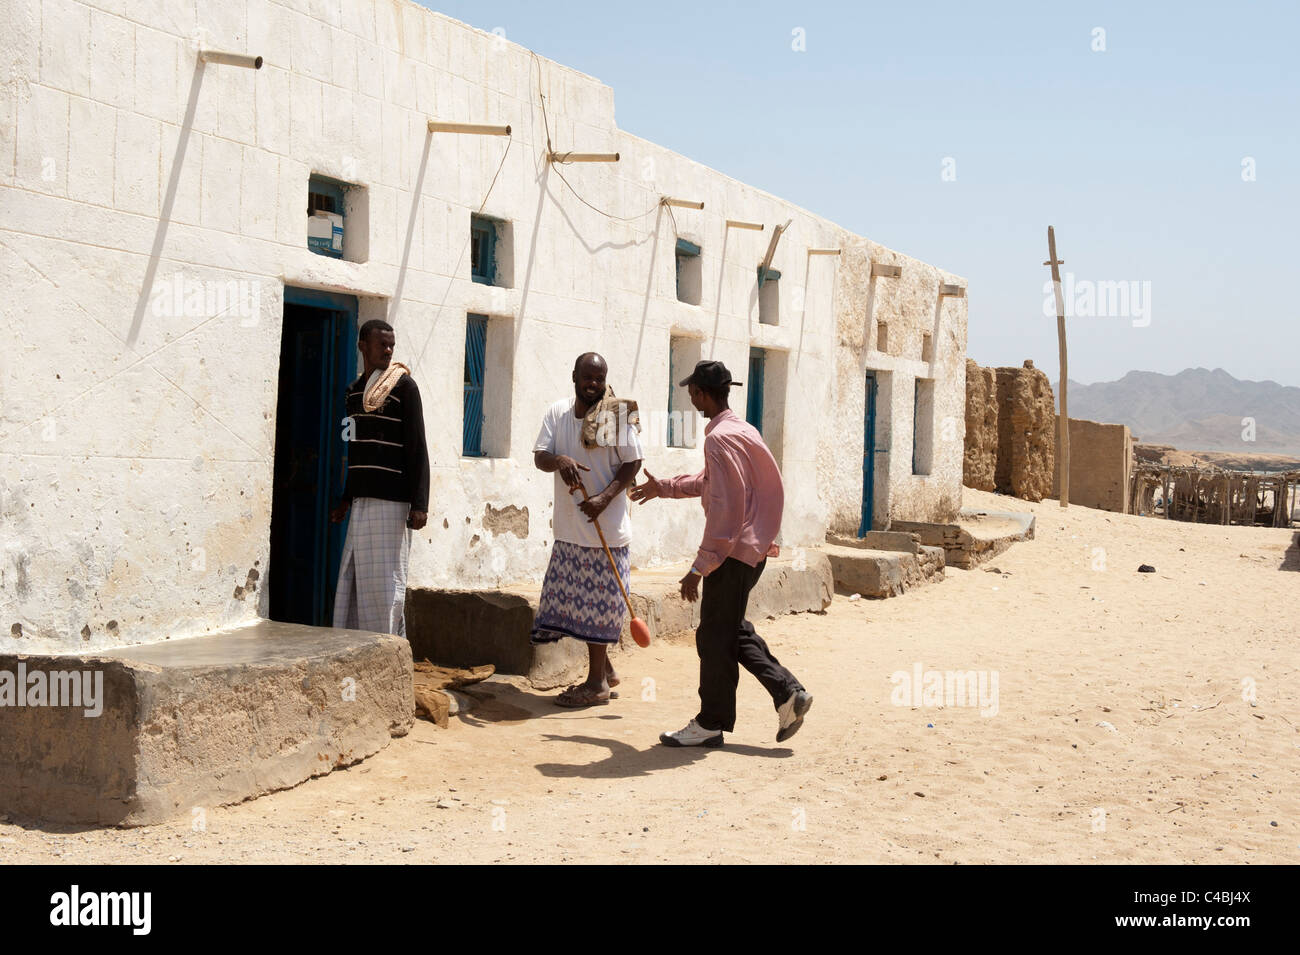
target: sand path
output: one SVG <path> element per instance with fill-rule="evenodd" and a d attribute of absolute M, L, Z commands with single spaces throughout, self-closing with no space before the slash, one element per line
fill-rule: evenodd
<path fill-rule="evenodd" d="M 695 712 L 696 658 L 690 644 L 664 644 L 620 656 L 623 697 L 608 707 L 578 712 L 556 710 L 545 695 L 510 685 L 445 731 L 426 723 L 360 765 L 239 806 L 206 809 L 206 831 L 192 832 L 190 821 L 123 831 L 0 825 L 0 862 L 457 862 L 530 861 L 1283 863 L 1300 861 L 1299 565 L 1295 531 L 1191 525 L 1026 502 L 967 490 L 967 505 L 1036 512 L 1039 534 L 990 562 L 1006 574 L 950 569 L 945 581 L 885 602 L 836 599 L 827 612 L 758 622 L 774 651 L 816 695 L 807 724 L 787 745 L 774 743 L 775 714 L 758 684 L 742 672 L 739 724 L 722 750 L 670 750 L 656 745 L 658 732 L 679 727 Z M 896 706 L 891 673 L 924 669 L 997 672 L 997 714 L 966 706 Z M 1140 562 L 1155 565 L 1155 574 L 1136 574 Z"/>

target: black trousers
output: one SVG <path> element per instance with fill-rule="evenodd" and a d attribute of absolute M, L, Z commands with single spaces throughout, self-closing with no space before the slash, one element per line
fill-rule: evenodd
<path fill-rule="evenodd" d="M 704 729 L 730 732 L 734 729 L 739 665 L 753 674 L 773 698 L 774 707 L 779 707 L 793 692 L 804 689 L 794 675 L 779 663 L 745 616 L 749 594 L 763 573 L 765 560 L 753 568 L 732 557 L 703 579 L 700 624 L 696 632 L 697 651 L 700 659 L 700 711 L 695 721 Z"/>

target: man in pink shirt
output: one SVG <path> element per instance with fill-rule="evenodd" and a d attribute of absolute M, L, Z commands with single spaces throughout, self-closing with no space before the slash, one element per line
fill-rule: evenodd
<path fill-rule="evenodd" d="M 699 581 L 704 581 L 696 639 L 700 665 L 700 713 L 680 731 L 661 734 L 661 742 L 670 746 L 720 746 L 725 732 L 734 730 L 739 665 L 750 671 L 771 695 L 778 713 L 777 742 L 789 739 L 800 727 L 813 699 L 789 670 L 781 666 L 745 616 L 749 593 L 762 575 L 767 557 L 780 553 L 774 543 L 780 529 L 784 497 L 780 469 L 758 431 L 728 408 L 730 388 L 737 385 L 722 362 L 702 360 L 680 385 L 688 387 L 693 406 L 710 421 L 705 430 L 705 470 L 661 481 L 645 471 L 646 482 L 633 488 L 632 498 L 642 504 L 655 498 L 699 497 L 707 515 L 703 539 L 691 570 L 681 581 L 682 597 L 692 602 L 699 598 Z"/>

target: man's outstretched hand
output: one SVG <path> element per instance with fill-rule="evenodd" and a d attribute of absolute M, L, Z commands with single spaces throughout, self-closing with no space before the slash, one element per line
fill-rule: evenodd
<path fill-rule="evenodd" d="M 695 602 L 698 598 L 698 589 L 701 576 L 692 571 L 680 580 L 680 590 L 682 598 L 688 602 Z"/>
<path fill-rule="evenodd" d="M 645 473 L 646 480 L 643 484 L 635 485 L 630 492 L 632 499 L 639 504 L 661 497 L 659 483 L 647 469 Z"/>

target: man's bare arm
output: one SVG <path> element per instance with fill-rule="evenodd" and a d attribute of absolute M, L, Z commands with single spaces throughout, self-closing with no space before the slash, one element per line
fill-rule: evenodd
<path fill-rule="evenodd" d="M 590 520 L 594 520 L 617 496 L 625 491 L 627 487 L 634 484 L 636 475 L 641 465 L 641 459 L 623 463 L 608 486 L 585 502 L 581 503 L 579 507 Z"/>

